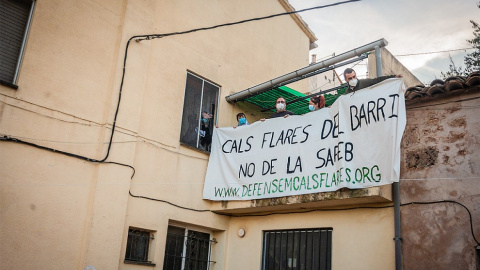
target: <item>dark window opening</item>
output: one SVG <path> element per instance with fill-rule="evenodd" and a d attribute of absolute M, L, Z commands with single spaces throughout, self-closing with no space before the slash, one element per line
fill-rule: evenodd
<path fill-rule="evenodd" d="M 125 262 L 128 263 L 142 264 L 151 265 L 156 265 L 148 260 L 150 241 L 154 239 L 153 234 L 149 231 L 138 229 L 133 228 L 129 228 L 127 243 L 125 258 Z"/>
<path fill-rule="evenodd" d="M 210 240 L 210 234 L 173 226 L 168 226 L 168 230 L 165 251 L 165 256 L 163 270 L 205 270 L 209 269 L 210 263 L 213 262 L 209 260 L 211 248 L 211 243 L 215 240 Z"/>
<path fill-rule="evenodd" d="M 315 229 L 304 229 L 290 230 L 268 231 L 264 231 L 262 269 L 265 270 L 280 270 L 284 269 L 299 270 L 306 270 L 315 269 L 326 270 L 331 269 L 332 247 L 332 228 L 319 228 Z"/>
<path fill-rule="evenodd" d="M 201 78 L 190 73 L 187 73 L 182 121 L 180 141 L 183 145 L 210 152 L 213 129 L 216 122 L 216 115 L 219 92 L 219 87 Z"/>
<path fill-rule="evenodd" d="M 3 38 L 0 38 L 0 83 L 17 89 L 16 83 L 21 60 L 29 27 L 34 5 L 34 1 L 0 0 L 0 36 Z"/>

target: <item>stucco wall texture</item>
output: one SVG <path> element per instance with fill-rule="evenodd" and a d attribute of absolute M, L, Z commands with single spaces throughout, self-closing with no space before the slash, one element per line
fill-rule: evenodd
<path fill-rule="evenodd" d="M 478 91 L 466 91 L 457 95 L 413 104 L 407 103 L 407 124 L 402 143 L 401 203 L 418 202 L 435 202 L 449 200 L 461 203 L 470 210 L 473 220 L 473 229 L 478 241 L 480 237 L 480 188 L 479 166 L 480 162 L 480 121 L 478 114 L 480 103 Z M 401 210 L 402 237 L 403 269 L 476 269 L 475 248 L 476 244 L 472 236 L 468 211 L 460 205 L 453 202 L 440 202 L 432 204 L 419 204 L 403 206 Z"/>

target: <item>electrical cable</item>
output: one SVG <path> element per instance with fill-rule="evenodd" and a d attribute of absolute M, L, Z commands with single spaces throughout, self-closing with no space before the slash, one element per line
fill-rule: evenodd
<path fill-rule="evenodd" d="M 24 141 L 20 140 L 21 139 L 6 136 L 0 137 L 0 141 L 6 141 L 24 144 L 42 149 L 77 158 L 96 163 L 107 163 L 106 160 L 109 156 L 116 127 L 117 119 L 120 106 L 125 75 L 126 64 L 130 42 L 134 39 L 138 42 L 144 40 L 148 40 L 170 36 L 186 34 L 199 31 L 209 30 L 222 27 L 235 25 L 253 21 L 257 21 L 281 16 L 304 12 L 311 10 L 326 8 L 348 3 L 362 1 L 360 0 L 350 0 L 326 5 L 313 7 L 295 11 L 275 14 L 267 16 L 243 20 L 235 22 L 216 25 L 208 27 L 204 27 L 192 29 L 180 32 L 175 32 L 163 34 L 143 35 L 135 35 L 129 38 L 126 45 L 122 71 L 121 83 L 119 89 L 117 106 L 116 107 L 109 141 L 106 154 L 102 159 L 95 159 L 47 147 Z M 134 168 L 130 165 L 114 162 L 110 162 L 108 163 L 129 167 L 133 169 L 132 178 L 135 173 Z"/>
<path fill-rule="evenodd" d="M 84 160 L 95 163 L 97 163 L 114 164 L 122 166 L 127 167 L 133 170 L 133 172 L 130 179 L 132 179 L 135 174 L 135 170 L 133 166 L 130 165 L 117 162 L 113 162 L 111 161 L 107 162 L 104 160 L 98 160 L 75 154 L 51 148 L 36 144 L 18 139 L 19 138 L 10 137 L 6 135 L 0 137 L 0 141 L 14 142 L 30 146 L 49 151 L 65 155 L 71 157 Z"/>
<path fill-rule="evenodd" d="M 208 209 L 204 209 L 202 210 L 190 208 L 178 205 L 165 200 L 158 199 L 142 196 L 137 195 L 133 195 L 129 189 L 129 195 L 135 198 L 138 198 L 145 199 L 168 204 L 172 206 L 186 210 L 197 212 L 210 212 L 214 214 L 225 216 L 231 216 L 230 214 L 220 213 L 218 213 Z"/>
<path fill-rule="evenodd" d="M 459 48 L 461 49 L 456 49 L 440 51 L 430 52 L 416 53 L 408 54 L 398 55 L 394 55 L 395 57 L 412 56 L 420 55 L 431 54 L 440 53 L 456 51 L 465 50 L 469 50 L 474 49 L 476 48 Z"/>
<path fill-rule="evenodd" d="M 369 209 L 382 209 L 394 207 L 393 205 L 381 206 L 374 206 L 370 207 L 366 206 L 345 208 L 335 209 L 315 209 L 304 211 L 294 211 L 273 213 L 259 214 L 236 215 L 224 213 L 220 213 L 212 210 L 204 209 L 195 209 L 178 205 L 165 200 L 158 199 L 142 196 L 134 195 L 129 191 L 130 196 L 164 203 L 186 210 L 197 212 L 210 212 L 214 214 L 219 215 L 233 217 L 259 217 L 275 215 L 298 214 L 308 213 L 315 212 L 322 212 L 341 211 L 346 210 Z M 445 203 L 451 203 L 459 205 L 463 207 L 467 212 L 469 216 L 469 220 L 471 232 L 473 238 L 475 242 L 479 245 L 480 243 L 475 236 L 473 226 L 473 221 L 471 213 L 469 209 L 464 205 L 456 201 L 450 200 L 440 200 L 442 201 L 420 202 L 412 202 L 400 204 L 400 206 L 408 206 L 417 204 L 420 205 L 436 204 Z"/>
<path fill-rule="evenodd" d="M 137 38 L 136 41 L 148 40 L 153 39 L 169 36 L 185 34 L 200 31 L 209 30 L 222 27 L 235 25 L 249 22 L 262 20 L 287 15 L 299 13 L 307 11 L 325 8 L 336 6 L 353 2 L 358 2 L 362 0 L 350 0 L 348 1 L 336 2 L 336 3 L 308 8 L 299 10 L 295 10 L 290 12 L 279 13 L 266 16 L 249 19 L 228 23 L 220 24 L 208 27 L 197 28 L 179 32 L 175 32 L 162 34 L 138 35 L 131 38 Z"/>

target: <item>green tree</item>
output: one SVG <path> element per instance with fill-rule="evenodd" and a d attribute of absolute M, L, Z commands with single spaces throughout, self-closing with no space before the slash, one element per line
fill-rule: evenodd
<path fill-rule="evenodd" d="M 445 72 L 441 72 L 441 76 L 444 80 L 447 78 L 455 76 L 462 76 L 467 74 L 466 70 L 464 71 L 463 72 L 461 67 L 456 67 L 454 62 L 451 56 L 449 55 L 450 60 L 449 69 L 449 70 L 444 73 Z"/>
<path fill-rule="evenodd" d="M 480 71 L 480 26 L 476 21 L 470 20 L 472 24 L 472 28 L 474 29 L 474 38 L 466 41 L 471 45 L 474 50 L 472 53 L 467 54 L 464 58 L 465 69 L 463 71 L 461 67 L 457 67 L 453 61 L 452 57 L 450 55 L 450 61 L 449 70 L 445 72 L 441 72 L 441 76 L 445 79 L 449 77 L 462 75 L 465 76 L 475 71 Z M 476 7 L 480 8 L 480 2 L 478 2 Z"/>
<path fill-rule="evenodd" d="M 465 67 L 465 71 L 467 74 L 476 71 L 480 70 L 480 27 L 478 23 L 472 20 L 469 21 L 472 23 L 472 27 L 474 30 L 473 35 L 474 33 L 474 38 L 466 41 L 475 49 L 472 53 L 467 54 L 464 59 Z M 480 8 L 480 1 L 477 5 L 478 8 Z"/>

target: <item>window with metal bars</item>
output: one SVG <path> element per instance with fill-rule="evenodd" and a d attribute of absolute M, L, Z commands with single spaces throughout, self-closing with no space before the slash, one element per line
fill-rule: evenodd
<path fill-rule="evenodd" d="M 211 261 L 208 259 L 210 258 L 211 244 L 214 240 L 210 240 L 210 234 L 189 229 L 170 225 L 168 228 L 163 269 L 166 270 L 209 270 Z"/>
<path fill-rule="evenodd" d="M 183 145 L 210 152 L 213 130 L 216 120 L 216 113 L 220 88 L 216 85 L 202 78 L 191 73 L 187 73 L 182 121 L 180 141 Z"/>
<path fill-rule="evenodd" d="M 154 266 L 155 264 L 148 260 L 149 253 L 150 241 L 154 239 L 153 233 L 149 231 L 144 230 L 135 228 L 129 228 L 125 258 L 125 263 L 141 264 Z"/>
<path fill-rule="evenodd" d="M 35 2 L 31 0 L 0 0 L 0 79 L 0 83 L 17 89 L 16 85 L 17 81 L 20 64 L 26 41 Z"/>
<path fill-rule="evenodd" d="M 286 230 L 264 231 L 262 269 L 267 270 L 273 269 L 278 270 L 288 269 L 291 270 L 309 270 L 313 269 L 326 270 L 331 269 L 332 247 L 332 228 L 315 228 L 311 229 L 300 229 Z"/>

